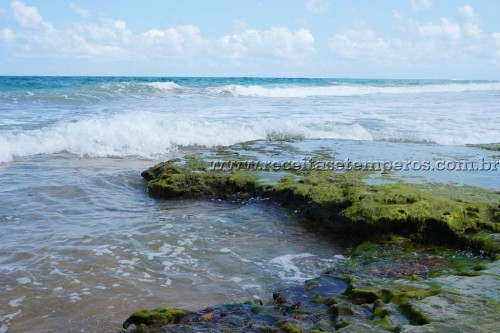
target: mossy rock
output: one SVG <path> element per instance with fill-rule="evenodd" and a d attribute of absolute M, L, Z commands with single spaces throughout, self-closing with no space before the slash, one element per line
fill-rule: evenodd
<path fill-rule="evenodd" d="M 356 288 L 351 285 L 346 289 L 346 290 L 344 294 L 352 303 L 357 305 L 366 304 L 371 304 L 380 298 L 378 291 L 366 289 Z"/>
<path fill-rule="evenodd" d="M 184 196 L 198 197 L 203 198 L 226 199 L 249 198 L 255 195 L 255 185 L 256 179 L 249 173 L 242 171 L 234 171 L 230 173 L 216 172 L 207 172 L 200 170 L 194 170 L 184 167 L 175 165 L 172 163 L 166 162 L 142 172 L 144 179 L 149 180 L 148 187 L 149 194 L 156 198 L 173 199 Z"/>
<path fill-rule="evenodd" d="M 286 332 L 289 333 L 304 333 L 304 331 L 299 325 L 291 323 L 292 322 L 284 322 L 284 323 L 280 325 L 281 329 Z"/>
<path fill-rule="evenodd" d="M 380 318 L 376 318 L 370 321 L 374 324 L 380 326 L 386 330 L 392 332 L 400 332 L 401 328 L 393 324 L 389 317 L 388 316 L 384 316 Z"/>
<path fill-rule="evenodd" d="M 176 324 L 180 323 L 186 314 L 186 312 L 182 310 L 174 308 L 159 308 L 151 310 L 144 310 L 133 313 L 123 324 L 123 328 L 126 329 L 132 324 L 139 328 L 141 325 L 150 326 L 156 326 L 172 324 Z"/>
<path fill-rule="evenodd" d="M 381 299 L 386 303 L 391 302 L 395 304 L 402 304 L 406 303 L 410 300 L 414 299 L 419 300 L 426 298 L 426 297 L 438 295 L 442 291 L 438 288 L 420 288 L 408 285 L 407 286 L 403 285 L 393 289 L 389 289 L 385 288 L 380 291 L 381 295 Z"/>
<path fill-rule="evenodd" d="M 500 151 L 500 143 L 489 143 L 485 144 L 467 144 L 468 147 L 472 147 L 479 148 L 492 151 Z"/>
<path fill-rule="evenodd" d="M 339 321 L 341 322 L 336 323 L 335 328 L 336 330 L 340 330 L 341 329 L 349 326 L 353 324 L 353 322 L 349 321 L 344 319 L 344 320 Z"/>
<path fill-rule="evenodd" d="M 410 322 L 411 325 L 425 325 L 429 323 L 430 323 L 430 319 L 413 305 L 411 303 L 407 302 L 402 304 L 398 307 L 398 310 L 407 317 Z"/>
<path fill-rule="evenodd" d="M 454 186 L 442 184 L 411 184 L 400 182 L 390 184 L 370 185 L 363 181 L 371 173 L 362 171 L 352 171 L 343 173 L 327 171 L 312 171 L 286 175 L 274 183 L 266 183 L 259 180 L 263 172 L 258 174 L 247 171 L 207 171 L 202 160 L 188 160 L 183 164 L 178 160 L 161 163 L 143 172 L 142 176 L 147 180 L 149 193 L 156 198 L 172 199 L 184 196 L 202 198 L 234 200 L 256 197 L 267 197 L 297 211 L 314 227 L 338 234 L 345 234 L 364 239 L 391 233 L 409 237 L 415 240 L 433 243 L 459 244 L 480 249 L 493 256 L 500 250 L 500 239 L 494 235 L 500 234 L 500 194 L 490 191 L 469 186 Z"/>

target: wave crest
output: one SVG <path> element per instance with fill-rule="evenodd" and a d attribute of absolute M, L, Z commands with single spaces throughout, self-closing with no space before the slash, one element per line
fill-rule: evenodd
<path fill-rule="evenodd" d="M 404 129 L 370 127 L 356 122 L 336 122 L 326 118 L 320 119 L 299 119 L 292 117 L 285 120 L 280 118 L 254 119 L 215 119 L 199 117 L 178 118 L 174 115 L 142 112 L 108 116 L 98 116 L 73 122 L 61 122 L 37 129 L 17 130 L 7 130 L 0 134 L 0 162 L 7 162 L 19 157 L 67 152 L 81 156 L 98 157 L 121 157 L 134 156 L 144 158 L 153 158 L 175 151 L 178 147 L 195 145 L 207 147 L 222 146 L 253 140 L 269 140 L 276 141 L 302 139 L 338 139 L 425 143 L 454 144 L 478 143 L 494 139 L 495 130 L 478 134 L 466 132 L 462 129 L 449 132 L 444 132 L 438 129 L 430 132 L 416 131 L 411 132 Z"/>
<path fill-rule="evenodd" d="M 67 152 L 81 156 L 98 157 L 117 157 L 136 156 L 144 158 L 151 158 L 174 151 L 180 146 L 190 146 L 195 145 L 211 147 L 253 140 L 270 140 L 277 141 L 290 139 L 345 138 L 359 140 L 372 140 L 370 133 L 359 124 L 344 124 L 330 125 L 326 128 L 320 128 L 312 121 L 300 123 L 292 120 L 268 119 L 255 120 L 250 123 L 234 121 L 187 119 L 176 119 L 169 115 L 141 112 L 106 117 L 99 117 L 71 122 L 63 122 L 33 130 L 15 131 L 6 131 L 0 135 L 0 162 L 10 161 L 17 157 Z"/>
<path fill-rule="evenodd" d="M 368 85 L 341 85 L 319 86 L 290 86 L 286 87 L 278 86 L 273 87 L 257 85 L 228 85 L 217 87 L 207 88 L 209 94 L 216 95 L 238 97 L 258 97 L 281 98 L 304 98 L 316 96 L 333 97 L 340 97 L 359 96 L 375 94 L 406 94 L 429 93 L 451 93 L 473 91 L 500 91 L 500 82 L 494 82 L 490 83 L 467 83 L 435 84 L 396 86 Z"/>

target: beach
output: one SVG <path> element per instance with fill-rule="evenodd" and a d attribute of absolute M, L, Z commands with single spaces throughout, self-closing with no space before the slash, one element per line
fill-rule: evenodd
<path fill-rule="evenodd" d="M 154 197 L 140 173 L 161 162 L 188 156 L 227 163 L 228 169 L 243 161 L 237 168 L 248 169 L 261 161 L 264 181 L 272 183 L 292 171 L 331 172 L 325 167 L 377 164 L 365 181 L 374 186 L 401 181 L 411 184 L 443 183 L 452 186 L 482 188 L 493 196 L 500 190 L 499 150 L 476 146 L 500 141 L 500 114 L 498 104 L 500 81 L 333 79 L 134 77 L 0 77 L 0 285 L 0 332 L 45 332 L 49 331 L 118 332 L 129 315 L 138 310 L 167 306 L 192 311 L 223 304 L 260 300 L 271 303 L 273 291 L 292 289 L 320 276 L 324 270 L 347 265 L 358 243 L 345 234 L 329 235 L 305 223 L 302 215 L 266 197 L 222 198 L 191 194 L 170 200 Z M 474 265 L 492 260 L 483 250 L 461 247 L 456 252 L 470 257 Z M 499 281 L 492 267 L 481 278 Z M 301 170 L 289 170 L 293 164 Z"/>

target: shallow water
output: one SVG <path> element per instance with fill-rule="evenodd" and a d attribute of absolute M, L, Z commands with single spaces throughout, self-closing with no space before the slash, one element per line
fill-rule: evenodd
<path fill-rule="evenodd" d="M 393 141 L 431 143 L 446 145 L 497 142 L 500 137 L 500 108 L 497 102 L 500 90 L 500 81 L 466 81 L 305 79 L 227 78 L 170 78 L 54 77 L 0 77 L 0 162 L 10 161 L 19 157 L 67 152 L 83 156 L 105 157 L 128 156 L 154 157 L 170 152 L 179 146 L 194 145 L 210 146 L 235 144 L 242 141 L 287 138 L 323 139 L 327 138 L 389 142 Z"/>
<path fill-rule="evenodd" d="M 468 143 L 499 142 L 500 136 L 499 81 L 467 81 L 225 78 L 0 77 L 0 287 L 0 332 L 45 332 L 50 331 L 115 332 L 128 315 L 137 309 L 170 306 L 194 309 L 225 302 L 238 302 L 257 297 L 266 299 L 274 289 L 300 283 L 339 261 L 347 246 L 304 229 L 286 212 L 268 201 L 253 201 L 233 203 L 205 200 L 158 201 L 149 197 L 139 173 L 159 161 L 180 155 L 178 149 L 190 152 L 252 140 L 261 140 L 250 154 L 256 158 L 282 160 L 312 157 L 314 151 L 324 151 L 337 160 L 468 160 L 488 159 L 498 161 L 497 153 L 463 146 Z M 495 172 L 404 172 L 396 174 L 410 181 L 444 181 L 500 189 L 499 167 Z M 369 179 L 375 183 L 387 181 L 385 174 L 376 173 Z M 276 140 L 294 141 L 289 154 L 282 151 L 285 144 Z"/>
<path fill-rule="evenodd" d="M 268 299 L 273 289 L 297 283 L 316 276 L 326 267 L 336 263 L 334 256 L 344 253 L 345 248 L 302 228 L 279 207 L 267 201 L 253 201 L 234 203 L 204 200 L 157 201 L 147 195 L 145 184 L 139 174 L 152 161 L 100 159 L 82 159 L 69 155 L 61 155 L 50 159 L 38 158 L 2 165 L 0 215 L 2 238 L 0 246 L 1 321 L 0 332 L 39 332 L 56 331 L 107 332 L 118 331 L 123 320 L 132 312 L 138 309 L 169 305 L 189 309 L 195 309 L 220 303 L 239 302 L 254 298 Z"/>

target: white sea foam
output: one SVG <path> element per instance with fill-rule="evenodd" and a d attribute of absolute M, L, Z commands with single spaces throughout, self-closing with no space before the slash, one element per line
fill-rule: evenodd
<path fill-rule="evenodd" d="M 277 257 L 271 260 L 270 259 L 270 263 L 282 267 L 282 271 L 278 272 L 279 276 L 284 280 L 297 281 L 301 282 L 307 279 L 312 277 L 302 272 L 298 266 L 294 262 L 294 260 L 307 258 L 316 256 L 309 253 L 302 253 L 300 254 L 289 254 Z"/>
<path fill-rule="evenodd" d="M 473 91 L 500 91 L 500 82 L 493 82 L 491 83 L 463 83 L 441 84 L 413 85 L 383 86 L 385 85 L 342 85 L 320 86 L 294 86 L 282 87 L 284 86 L 269 87 L 258 85 L 228 85 L 217 87 L 207 88 L 208 93 L 218 95 L 227 95 L 237 97 L 258 97 L 291 98 L 304 98 L 314 96 L 336 96 L 341 97 L 371 95 L 372 94 L 405 94 L 428 93 L 462 92 Z"/>
<path fill-rule="evenodd" d="M 21 302 L 27 297 L 23 296 L 18 298 L 17 298 L 9 301 L 8 304 L 9 306 L 14 307 L 19 307 Z"/>
<path fill-rule="evenodd" d="M 93 252 L 98 256 L 103 256 L 104 254 L 108 254 L 112 255 L 113 253 L 112 251 L 106 248 L 106 246 L 95 249 L 93 249 Z"/>
<path fill-rule="evenodd" d="M 208 147 L 233 144 L 251 140 L 278 140 L 292 138 L 321 139 L 321 138 L 363 140 L 428 142 L 457 145 L 471 143 L 494 142 L 498 141 L 499 132 L 496 127 L 484 123 L 481 131 L 471 131 L 471 116 L 461 118 L 457 116 L 453 123 L 449 121 L 437 122 L 432 120 L 433 115 L 420 114 L 411 119 L 395 113 L 378 114 L 373 113 L 372 117 L 377 117 L 384 123 L 382 127 L 376 127 L 357 122 L 356 118 L 347 113 L 334 116 L 322 114 L 309 117 L 280 114 L 271 114 L 267 117 L 258 116 L 242 117 L 236 113 L 229 117 L 217 117 L 193 115 L 185 115 L 181 118 L 168 113 L 133 112 L 109 116 L 97 116 L 72 122 L 61 122 L 36 129 L 18 130 L 11 130 L 0 132 L 0 162 L 7 162 L 19 157 L 68 152 L 79 156 L 98 157 L 120 157 L 135 156 L 143 158 L 154 158 L 174 151 L 180 146 L 198 145 Z"/>
<path fill-rule="evenodd" d="M 17 278 L 17 282 L 22 285 L 25 285 L 31 283 L 31 279 L 28 277 L 20 277 L 22 278 Z"/>
<path fill-rule="evenodd" d="M 239 283 L 243 281 L 243 279 L 239 277 L 231 277 L 229 280 L 229 281 L 237 283 Z"/>
<path fill-rule="evenodd" d="M 22 314 L 22 310 L 19 310 L 15 312 L 10 314 L 7 314 L 3 316 L 0 315 L 0 333 L 5 333 L 8 331 L 10 322 L 11 321 L 16 317 Z"/>
<path fill-rule="evenodd" d="M 147 85 L 154 88 L 159 90 L 168 91 L 181 88 L 183 87 L 173 82 L 152 82 L 150 83 L 146 83 L 146 85 Z"/>

